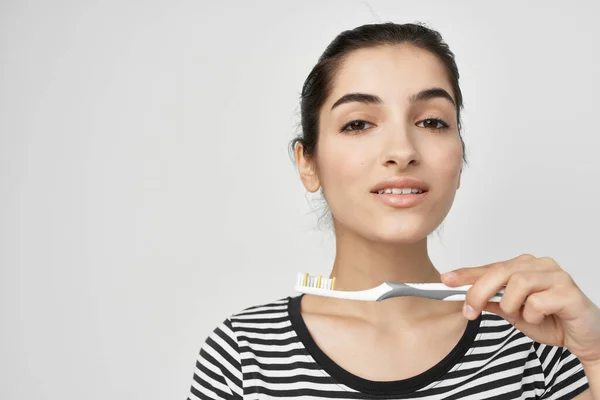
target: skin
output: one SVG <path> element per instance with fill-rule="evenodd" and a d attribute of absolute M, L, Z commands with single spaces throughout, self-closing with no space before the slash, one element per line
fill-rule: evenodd
<path fill-rule="evenodd" d="M 438 98 L 416 103 L 407 98 L 424 89 L 439 87 L 454 95 L 442 64 L 431 54 L 411 46 L 383 46 L 352 52 L 343 63 L 334 81 L 333 90 L 321 109 L 318 151 L 313 158 L 304 158 L 301 145 L 296 146 L 296 160 L 302 182 L 308 191 L 315 192 L 321 187 L 333 216 L 336 239 L 336 257 L 331 275 L 336 277 L 336 287 L 341 290 L 358 290 L 371 288 L 386 280 L 405 282 L 441 282 L 440 275 L 429 258 L 426 237 L 443 221 L 451 207 L 460 184 L 462 164 L 462 148 L 458 132 L 455 107 L 448 99 Z M 320 348 L 340 365 L 352 373 L 371 380 L 395 380 L 413 376 L 435 365 L 454 347 L 464 332 L 468 321 L 462 316 L 460 304 L 413 297 L 388 299 L 384 302 L 357 302 L 306 295 L 302 299 L 302 313 L 309 330 Z M 416 177 L 429 186 L 428 199 L 418 207 L 399 209 L 384 205 L 370 190 L 383 179 L 405 175 Z M 345 103 L 331 110 L 333 104 L 343 95 L 355 92 L 374 94 L 381 98 L 382 104 Z M 358 130 L 339 132 L 352 120 L 365 120 Z M 441 122 L 423 121 L 429 118 L 439 118 L 448 125 L 448 129 L 434 129 L 444 126 Z M 349 352 L 347 348 L 361 348 L 360 352 Z"/>
<path fill-rule="evenodd" d="M 575 397 L 577 399 L 600 399 L 600 308 L 585 295 L 570 275 L 559 266 L 556 261 L 549 257 L 536 257 L 530 254 L 524 254 L 512 259 L 472 268 L 461 268 L 444 274 L 442 278 L 444 283 L 449 286 L 472 285 L 468 291 L 463 312 L 468 319 L 476 318 L 483 309 L 499 315 L 510 322 L 520 331 L 537 342 L 565 347 L 580 360 L 589 383 L 590 389 Z M 500 302 L 488 302 L 494 291 L 504 287 L 504 294 Z"/>
<path fill-rule="evenodd" d="M 336 238 L 336 256 L 330 277 L 336 277 L 336 288 L 342 290 L 360 290 L 375 287 L 384 281 L 413 282 L 442 282 L 442 277 L 431 261 L 427 249 L 427 236 L 440 225 L 449 212 L 460 184 L 463 161 L 455 105 L 443 97 L 412 103 L 408 98 L 424 89 L 435 87 L 444 89 L 455 98 L 443 65 L 433 54 L 405 43 L 355 50 L 346 57 L 334 78 L 332 91 L 320 110 L 320 128 L 316 155 L 305 158 L 301 143 L 296 146 L 295 156 L 300 177 L 307 191 L 315 192 L 321 188 L 332 214 Z M 311 334 L 318 346 L 339 365 L 355 375 L 375 381 L 399 380 L 418 375 L 441 361 L 460 340 L 468 321 L 461 302 L 444 302 L 416 297 L 395 298 L 380 302 L 364 302 L 305 295 L 301 305 L 302 315 Z M 417 177 L 428 185 L 429 193 L 424 203 L 412 208 L 397 209 L 383 203 L 370 191 L 380 180 L 399 176 Z M 372 94 L 382 99 L 381 104 L 346 103 L 332 109 L 332 105 L 343 95 L 356 92 Z M 479 312 L 495 292 L 488 283 L 487 289 L 477 289 L 470 295 Z M 592 399 L 588 390 L 575 398 Z"/>

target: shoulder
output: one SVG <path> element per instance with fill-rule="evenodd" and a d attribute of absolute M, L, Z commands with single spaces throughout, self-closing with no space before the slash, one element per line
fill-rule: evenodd
<path fill-rule="evenodd" d="M 532 359 L 537 359 L 535 341 L 516 328 L 509 322 L 499 315 L 488 311 L 482 311 L 481 320 L 474 346 L 479 348 L 477 352 L 485 356 L 498 362 L 502 360 L 509 359 L 519 363 Z"/>
<path fill-rule="evenodd" d="M 500 316 L 491 312 L 483 311 L 482 321 L 479 331 L 480 339 L 488 339 L 487 345 L 495 341 L 496 348 L 497 356 L 506 355 L 512 360 L 519 353 L 522 360 L 526 360 L 527 375 L 538 381 L 543 389 L 542 398 L 554 398 L 569 399 L 580 394 L 590 387 L 580 360 L 565 347 L 548 345 L 534 340 L 520 331 Z"/>
<path fill-rule="evenodd" d="M 222 324 L 226 325 L 230 329 L 234 332 L 238 332 L 242 331 L 249 332 L 271 328 L 274 328 L 290 320 L 288 311 L 290 302 L 293 298 L 287 297 L 247 307 L 228 316 Z"/>
<path fill-rule="evenodd" d="M 289 330 L 288 304 L 292 298 L 288 297 L 248 307 L 231 314 L 214 327 L 206 340 L 204 350 L 208 352 L 213 351 L 217 352 L 232 363 L 236 360 L 239 364 L 239 354 L 248 346 L 249 342 L 261 341 L 273 339 Z"/>
<path fill-rule="evenodd" d="M 231 315 L 230 319 L 234 320 L 241 319 L 252 319 L 256 315 L 262 315 L 280 312 L 283 311 L 287 311 L 287 309 L 289 302 L 292 298 L 288 296 L 289 297 L 282 298 L 268 302 L 256 305 L 250 306 L 239 311 Z"/>

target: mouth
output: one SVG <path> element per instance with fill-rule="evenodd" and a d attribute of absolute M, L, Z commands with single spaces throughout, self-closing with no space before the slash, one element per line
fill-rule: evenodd
<path fill-rule="evenodd" d="M 404 195 L 410 195 L 421 194 L 426 192 L 428 191 L 420 189 L 414 188 L 387 188 L 372 192 L 370 193 L 379 194 L 383 194 Z"/>
<path fill-rule="evenodd" d="M 372 192 L 371 192 L 375 197 L 378 200 L 382 202 L 386 205 L 395 208 L 408 208 L 417 206 L 423 203 L 427 197 L 429 191 L 415 188 L 387 188 Z"/>

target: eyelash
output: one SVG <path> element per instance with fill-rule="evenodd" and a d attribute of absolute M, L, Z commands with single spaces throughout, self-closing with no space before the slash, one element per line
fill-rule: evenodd
<path fill-rule="evenodd" d="M 445 130 L 449 128 L 449 125 L 443 120 L 439 118 L 432 117 L 428 117 L 418 122 L 420 123 L 426 121 L 434 121 L 442 124 L 442 127 L 438 128 L 424 128 L 426 129 L 435 130 L 433 131 L 441 130 Z M 368 128 L 360 130 L 348 130 L 347 128 L 351 126 L 353 124 L 357 122 L 364 122 L 368 124 L 372 124 L 364 120 L 357 119 L 349 122 L 345 125 L 342 128 L 340 132 L 360 132 L 365 131 L 370 128 Z"/>
<path fill-rule="evenodd" d="M 439 130 L 445 130 L 449 128 L 450 127 L 448 123 L 447 123 L 443 120 L 439 118 L 433 117 L 429 117 L 418 122 L 422 122 L 430 120 L 431 121 L 436 121 L 442 124 L 442 127 L 438 128 L 430 128 L 428 129 Z"/>

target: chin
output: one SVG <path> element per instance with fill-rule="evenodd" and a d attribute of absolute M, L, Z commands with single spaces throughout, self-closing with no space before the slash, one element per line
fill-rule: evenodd
<path fill-rule="evenodd" d="M 355 212 L 351 217 L 340 220 L 334 218 L 334 224 L 336 231 L 346 230 L 357 236 L 362 237 L 369 241 L 376 243 L 396 245 L 419 243 L 434 231 L 441 221 L 431 215 L 427 215 L 426 211 L 409 215 L 381 215 L 369 213 L 363 216 L 360 212 Z"/>
<path fill-rule="evenodd" d="M 434 229 L 427 229 L 423 224 L 411 226 L 410 224 L 399 227 L 381 226 L 379 227 L 375 226 L 365 235 L 368 239 L 378 243 L 391 244 L 414 244 L 419 242 L 426 238 Z"/>

